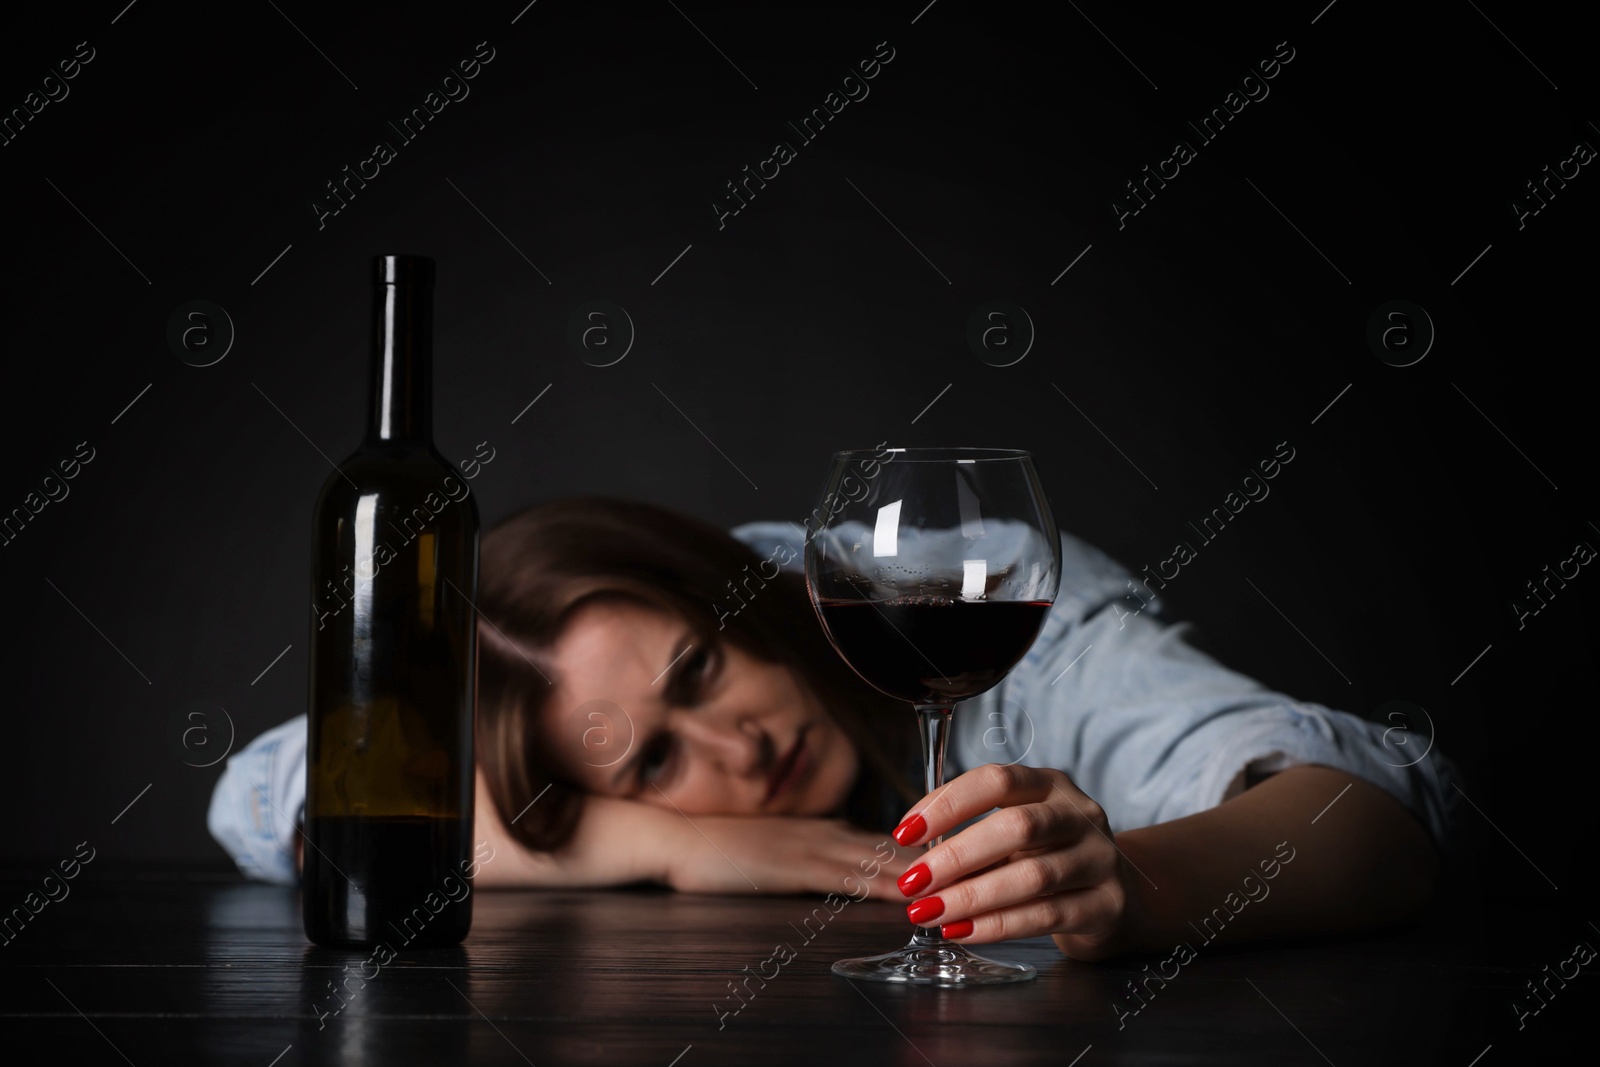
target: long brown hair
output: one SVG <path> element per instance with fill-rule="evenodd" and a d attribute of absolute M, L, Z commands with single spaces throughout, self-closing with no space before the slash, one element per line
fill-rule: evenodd
<path fill-rule="evenodd" d="M 801 575 L 785 570 L 772 579 L 759 575 L 743 610 L 720 624 L 714 603 L 729 600 L 725 586 L 758 573 L 763 558 L 724 530 L 687 515 L 643 502 L 591 496 L 568 498 L 529 507 L 498 524 L 484 537 L 481 548 L 477 757 L 501 822 L 518 841 L 535 850 L 552 851 L 569 840 L 581 813 L 583 792 L 562 777 L 537 742 L 537 720 L 553 685 L 549 651 L 574 608 L 595 597 L 622 596 L 679 616 L 690 626 L 702 648 L 724 640 L 759 659 L 784 665 L 817 696 L 857 748 L 862 770 L 852 797 L 857 821 L 866 822 L 872 795 L 882 804 L 885 792 L 907 805 L 917 798 L 901 770 L 915 745 L 914 720 L 905 706 L 863 683 L 832 650 L 813 614 Z"/>

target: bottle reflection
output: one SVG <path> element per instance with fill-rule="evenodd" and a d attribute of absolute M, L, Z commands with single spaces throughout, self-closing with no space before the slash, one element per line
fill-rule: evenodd
<path fill-rule="evenodd" d="M 308 946 L 301 953 L 294 1045 L 305 1061 L 388 1067 L 396 1063 L 469 1063 L 476 1014 L 461 996 L 473 997 L 469 953 L 460 946 L 400 952 L 381 942 L 369 950 L 354 951 Z"/>
<path fill-rule="evenodd" d="M 483 1058 L 491 1043 L 504 1044 L 473 1007 L 474 1003 L 493 1016 L 525 1006 L 502 996 L 492 1005 L 472 974 L 473 954 L 458 944 L 439 948 L 407 947 L 400 934 L 367 948 L 349 950 L 308 945 L 302 932 L 299 893 L 278 886 L 243 884 L 210 891 L 205 897 L 207 980 L 201 984 L 209 1016 L 271 1020 L 278 1049 L 293 1045 L 282 1063 L 333 1063 L 387 1067 L 402 1063 L 462 1064 Z"/>

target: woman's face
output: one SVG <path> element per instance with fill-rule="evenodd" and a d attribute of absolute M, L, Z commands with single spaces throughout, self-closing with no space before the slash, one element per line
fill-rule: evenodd
<path fill-rule="evenodd" d="M 759 660 L 724 641 L 705 648 L 682 619 L 637 602 L 613 598 L 592 600 L 575 609 L 552 649 L 554 689 L 540 714 L 539 738 L 562 774 L 585 792 L 633 799 L 690 814 L 826 815 L 838 809 L 848 793 L 858 770 L 856 749 L 810 691 L 784 666 Z"/>

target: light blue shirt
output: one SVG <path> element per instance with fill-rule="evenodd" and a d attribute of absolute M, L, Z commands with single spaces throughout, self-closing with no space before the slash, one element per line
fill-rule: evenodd
<path fill-rule="evenodd" d="M 1441 849 L 1449 848 L 1457 821 L 1453 765 L 1423 739 L 1322 705 L 1294 700 L 1221 665 L 1186 642 L 1188 624 L 1165 621 L 1160 600 L 1113 559 L 1083 541 L 1063 533 L 1060 591 L 1031 650 L 998 686 L 957 706 L 947 765 L 948 777 L 986 763 L 1017 763 L 1061 769 L 1105 810 L 1113 832 L 1165 822 L 1209 809 L 1243 790 L 1247 778 L 1312 763 L 1342 770 L 1381 787 L 1411 811 Z M 304 813 L 306 717 L 302 714 L 268 731 L 230 758 L 212 796 L 207 823 L 211 833 L 248 877 L 289 885 L 296 883 L 292 840 Z M 790 522 L 754 522 L 731 532 L 766 559 L 783 543 L 793 555 L 783 569 L 803 570 L 803 530 Z"/>

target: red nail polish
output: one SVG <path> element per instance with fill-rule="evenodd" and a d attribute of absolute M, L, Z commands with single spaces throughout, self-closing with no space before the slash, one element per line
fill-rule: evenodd
<path fill-rule="evenodd" d="M 925 819 L 919 814 L 908 818 L 894 830 L 893 837 L 901 846 L 907 846 L 919 839 L 923 836 L 927 828 Z"/>
<path fill-rule="evenodd" d="M 933 896 L 911 903 L 906 909 L 908 917 L 912 923 L 922 925 L 938 918 L 944 911 L 945 906 L 939 897 Z"/>
<path fill-rule="evenodd" d="M 955 922 L 944 924 L 940 927 L 940 935 L 947 939 L 956 939 L 972 935 L 974 928 L 974 923 L 970 920 L 960 920 Z"/>
<path fill-rule="evenodd" d="M 927 887 L 931 882 L 931 872 L 925 863 L 919 863 L 906 871 L 897 881 L 897 885 L 904 896 L 911 897 Z"/>

